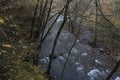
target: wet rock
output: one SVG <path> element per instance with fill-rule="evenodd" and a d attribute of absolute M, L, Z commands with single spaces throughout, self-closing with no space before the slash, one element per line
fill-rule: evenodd
<path fill-rule="evenodd" d="M 105 50 L 102 48 L 99 49 L 100 52 L 104 52 Z"/>
<path fill-rule="evenodd" d="M 116 77 L 115 80 L 120 80 L 120 77 Z"/>
<path fill-rule="evenodd" d="M 94 42 L 94 34 L 90 32 L 90 31 L 85 28 L 84 28 L 82 29 L 81 30 L 81 34 L 79 36 L 79 41 L 82 43 L 86 44 L 90 44 Z"/>
<path fill-rule="evenodd" d="M 84 53 L 80 55 L 84 56 L 87 56 L 89 54 L 86 53 Z"/>
<path fill-rule="evenodd" d="M 89 80 L 98 80 L 98 77 L 102 76 L 100 77 L 102 77 L 106 75 L 104 71 L 101 71 L 97 69 L 93 69 L 91 70 L 86 74 L 89 76 Z M 100 78 L 100 79 L 104 80 L 101 78 Z"/>
<path fill-rule="evenodd" d="M 61 77 L 62 79 L 63 80 L 104 80 L 112 69 L 114 67 L 116 60 L 115 60 L 104 54 L 101 54 L 99 50 L 99 49 L 92 48 L 89 44 L 89 43 L 93 42 L 93 35 L 89 30 L 85 29 L 84 29 L 84 31 L 80 34 L 78 39 L 77 40 L 75 45 L 70 52 L 71 53 L 68 53 L 72 46 L 74 42 L 76 37 L 75 38 L 74 34 L 73 34 L 66 30 L 62 30 L 60 35 L 58 39 L 54 54 L 56 57 L 52 62 L 50 74 L 53 79 L 51 80 L 61 80 Z M 49 32 L 52 34 L 49 34 L 45 40 L 42 45 L 41 52 L 39 55 L 39 63 L 41 67 L 46 69 L 46 71 L 48 66 L 49 60 L 49 56 L 51 53 L 51 52 L 55 38 L 56 34 L 57 33 L 61 22 L 55 24 L 53 29 Z M 110 79 L 112 80 L 119 79 L 116 74 L 115 76 L 114 74 L 114 78 Z M 64 71 L 63 74 L 62 73 L 64 67 Z M 67 62 L 66 61 L 66 59 L 68 59 Z M 103 51 L 102 49 L 101 51 Z M 66 63 L 66 65 L 64 64 Z M 61 76 L 62 75 L 63 75 L 62 77 Z M 65 65 L 65 68 L 64 66 Z"/>
<path fill-rule="evenodd" d="M 96 58 L 95 62 L 98 64 L 103 64 L 98 60 Z"/>

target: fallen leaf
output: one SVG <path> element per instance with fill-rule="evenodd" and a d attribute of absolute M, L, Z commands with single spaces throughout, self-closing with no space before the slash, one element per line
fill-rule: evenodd
<path fill-rule="evenodd" d="M 6 51 L 5 50 L 1 50 L 2 53 L 6 53 Z"/>
<path fill-rule="evenodd" d="M 13 46 L 9 44 L 4 44 L 1 46 L 11 48 Z"/>
<path fill-rule="evenodd" d="M 3 24 L 4 22 L 4 20 L 2 19 L 0 19 L 0 24 Z"/>
<path fill-rule="evenodd" d="M 15 55 L 17 53 L 15 51 L 11 51 L 13 52 L 11 53 Z"/>

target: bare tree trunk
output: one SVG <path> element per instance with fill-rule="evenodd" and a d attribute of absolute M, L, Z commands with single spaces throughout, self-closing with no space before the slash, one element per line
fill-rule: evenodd
<path fill-rule="evenodd" d="M 118 61 L 113 69 L 107 77 L 106 80 L 110 80 L 113 75 L 118 69 L 120 66 L 120 58 L 119 61 Z"/>

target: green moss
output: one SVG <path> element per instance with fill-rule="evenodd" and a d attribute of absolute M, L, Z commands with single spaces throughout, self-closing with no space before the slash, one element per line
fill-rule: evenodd
<path fill-rule="evenodd" d="M 8 77 L 8 79 L 15 80 L 47 80 L 45 77 L 44 73 L 41 71 L 42 72 L 39 71 L 37 66 L 32 65 L 29 63 L 23 63 L 19 64 L 20 65 L 13 67 L 15 68 L 11 67 L 9 71 L 9 72 L 6 73 L 6 77 Z"/>

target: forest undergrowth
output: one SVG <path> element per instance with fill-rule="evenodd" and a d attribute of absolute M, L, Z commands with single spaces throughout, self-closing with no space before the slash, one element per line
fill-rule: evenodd
<path fill-rule="evenodd" d="M 14 6 L 14 8 L 3 10 L 3 11 L 0 15 L 0 70 L 0 80 L 47 80 L 47 78 L 48 76 L 44 74 L 44 69 L 43 71 L 39 71 L 38 66 L 35 65 L 36 50 L 36 43 L 32 42 L 29 39 L 30 33 L 30 29 L 32 25 L 32 21 L 34 10 L 33 8 L 26 9 L 25 7 L 21 7 L 15 8 Z M 102 24 L 98 27 L 97 28 L 97 41 L 97 46 L 107 46 L 106 49 L 107 54 L 113 58 L 118 59 L 120 58 L 120 37 L 115 34 L 109 34 L 112 33 L 108 30 L 109 26 L 108 25 L 110 24 Z M 113 19 L 115 18 L 111 19 L 114 20 L 111 22 L 115 23 L 118 29 L 120 28 L 119 19 Z M 91 30 L 92 32 L 94 27 L 89 27 Z M 114 30 L 113 28 L 113 32 L 115 32 Z M 104 27 L 101 27 L 102 26 Z"/>

